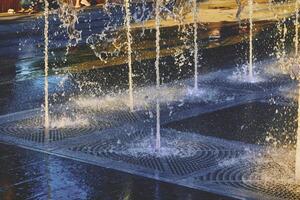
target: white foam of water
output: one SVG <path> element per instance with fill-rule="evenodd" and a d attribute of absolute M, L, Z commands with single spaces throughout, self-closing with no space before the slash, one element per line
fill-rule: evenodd
<path fill-rule="evenodd" d="M 285 97 L 285 98 L 295 101 L 299 100 L 298 99 L 298 93 L 297 89 L 293 86 L 289 85 L 291 86 L 287 86 L 281 87 L 279 89 L 280 94 L 281 92 L 281 96 Z"/>
<path fill-rule="evenodd" d="M 160 104 L 168 105 L 171 103 L 182 102 L 183 105 L 186 102 L 217 102 L 227 100 L 234 100 L 234 95 L 227 95 L 225 99 L 219 95 L 225 95 L 221 91 L 207 87 L 203 87 L 200 89 L 196 89 L 193 87 L 188 87 L 184 85 L 176 84 L 178 85 L 165 85 L 161 86 L 159 90 L 154 86 L 142 88 L 136 88 L 134 92 L 135 99 L 135 110 L 148 110 L 154 108 L 157 99 L 159 98 Z M 127 111 L 130 104 L 127 97 L 128 95 L 126 91 L 122 93 L 112 93 L 104 96 L 96 97 L 77 97 L 73 99 L 74 104 L 80 108 L 89 110 L 94 111 Z"/>
<path fill-rule="evenodd" d="M 77 116 L 74 118 L 64 116 L 62 117 L 56 118 L 52 118 L 51 122 L 50 123 L 50 128 L 54 129 L 67 128 L 71 128 L 80 127 L 89 126 L 90 124 L 89 120 L 85 117 L 81 116 Z"/>
<path fill-rule="evenodd" d="M 293 79 L 299 75 L 299 57 L 292 55 L 287 55 L 279 61 L 274 59 L 266 60 L 255 65 L 254 66 L 254 70 L 255 76 L 258 76 L 263 81 L 268 77 L 273 77 L 277 76 L 288 75 L 292 77 Z M 243 65 L 242 67 L 238 69 L 235 73 L 244 74 L 245 74 L 245 68 Z M 284 65 L 282 65 L 282 62 L 284 62 Z"/>
<path fill-rule="evenodd" d="M 247 163 L 251 169 L 247 175 L 246 179 L 259 181 L 266 182 L 270 182 L 276 184 L 298 184 L 295 182 L 294 169 L 293 171 L 294 159 L 295 151 L 291 149 L 287 150 L 279 149 L 267 149 L 264 151 L 249 151 L 244 155 L 233 159 L 225 160 L 219 163 L 219 165 L 221 168 L 239 165 L 241 163 Z"/>
<path fill-rule="evenodd" d="M 147 108 L 156 103 L 157 98 L 160 98 L 160 102 L 163 103 L 171 102 L 184 97 L 185 93 L 184 87 L 176 86 L 173 87 L 161 86 L 158 92 L 156 87 L 149 87 L 137 89 L 134 91 L 135 97 L 135 109 L 143 109 Z M 75 100 L 75 102 L 79 107 L 84 108 L 89 108 L 95 110 L 126 110 L 128 105 L 129 105 L 128 98 L 126 98 L 127 93 L 125 92 L 120 94 L 109 94 L 105 96 L 101 97 L 89 97 L 85 98 L 81 97 Z"/>
<path fill-rule="evenodd" d="M 280 62 L 279 63 L 278 67 L 277 67 L 281 74 L 285 74 L 289 75 L 292 79 L 298 79 L 298 78 L 300 74 L 299 61 L 299 57 L 297 56 L 286 56 L 280 60 L 282 61 Z"/>
<path fill-rule="evenodd" d="M 160 87 L 158 92 L 156 87 L 149 87 L 136 89 L 134 93 L 135 95 L 135 109 L 138 110 L 151 108 L 155 104 L 157 99 L 159 98 L 161 104 L 165 104 L 173 102 L 182 101 L 187 101 L 191 102 L 195 101 L 218 101 L 219 93 L 217 90 L 202 88 L 197 90 L 184 86 L 177 85 L 171 86 L 167 86 L 165 85 Z M 75 104 L 81 108 L 84 108 L 94 110 L 110 111 L 127 110 L 129 104 L 126 92 L 119 94 L 109 94 L 105 96 L 99 97 L 79 97 L 74 100 Z"/>
<path fill-rule="evenodd" d="M 251 76 L 249 76 L 248 69 L 248 65 L 243 65 L 239 67 L 233 73 L 232 75 L 228 77 L 228 81 L 229 80 L 233 82 L 239 82 L 250 83 L 254 83 L 263 82 L 264 80 L 264 79 L 261 75 L 260 71 L 256 70 L 257 69 L 256 65 L 253 65 L 253 75 Z"/>
<path fill-rule="evenodd" d="M 199 89 L 191 88 L 187 88 L 186 90 L 187 92 L 185 97 L 186 101 L 193 102 L 200 102 L 202 101 L 207 102 L 214 101 L 218 101 L 218 98 L 220 94 L 218 90 L 209 88 L 203 88 Z"/>
<path fill-rule="evenodd" d="M 121 111 L 127 109 L 127 100 L 124 100 L 123 96 L 119 96 L 121 97 L 119 99 L 117 95 L 107 95 L 103 97 L 86 97 L 88 98 L 83 97 L 79 97 L 79 98 L 75 100 L 75 104 L 81 108 L 95 110 L 111 111 L 115 111 L 119 110 Z"/>
<path fill-rule="evenodd" d="M 267 181 L 271 181 L 275 183 L 290 183 L 294 184 L 295 183 L 294 168 L 293 170 L 294 162 L 295 150 L 293 149 L 284 150 L 280 149 L 270 149 L 265 155 L 254 157 L 255 164 L 259 166 L 260 165 L 265 163 L 269 163 L 271 164 L 269 165 L 274 167 L 264 168 L 256 171 L 256 176 L 260 177 L 260 179 Z"/>
<path fill-rule="evenodd" d="M 180 139 L 182 138 L 173 139 L 161 137 L 161 145 L 159 150 L 156 149 L 156 138 L 154 137 L 147 137 L 137 142 L 133 142 L 127 146 L 126 150 L 121 150 L 123 151 L 119 153 L 124 153 L 128 155 L 131 155 L 136 157 L 146 155 L 154 155 L 160 157 L 172 156 L 185 157 L 190 157 L 196 154 L 197 153 L 197 149 L 190 144 L 193 142 L 182 140 Z M 114 151 L 116 150 L 111 150 Z"/>

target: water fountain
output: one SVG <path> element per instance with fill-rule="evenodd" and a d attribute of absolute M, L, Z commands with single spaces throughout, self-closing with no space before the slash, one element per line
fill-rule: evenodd
<path fill-rule="evenodd" d="M 282 36 L 281 41 L 282 47 L 281 51 L 282 51 L 281 59 L 280 63 L 281 61 L 282 65 L 284 65 L 286 57 L 287 52 L 286 51 L 286 46 L 285 42 L 286 44 L 287 31 L 286 18 L 283 18 L 282 23 L 283 23 L 282 32 Z"/>
<path fill-rule="evenodd" d="M 58 1 L 59 8 L 58 11 L 58 16 L 62 24 L 61 23 L 61 27 L 65 29 L 67 34 L 68 40 L 66 47 L 66 51 L 65 55 L 68 55 L 70 51 L 71 48 L 76 46 L 82 38 L 82 31 L 77 30 L 76 28 L 76 24 L 78 24 L 78 15 L 77 11 L 73 5 L 72 3 L 62 2 L 63 1 Z"/>
<path fill-rule="evenodd" d="M 295 55 L 297 58 L 298 54 L 299 38 L 299 28 L 298 30 L 299 24 L 299 7 L 298 0 L 295 0 L 295 39 L 294 37 L 295 45 Z"/>
<path fill-rule="evenodd" d="M 46 151 L 50 147 L 51 153 L 81 160 L 86 162 L 164 181 L 203 190 L 209 188 L 211 192 L 242 198 L 274 196 L 273 182 L 263 185 L 265 179 L 257 179 L 257 170 L 269 168 L 275 168 L 276 173 L 282 173 L 280 166 L 276 165 L 264 147 L 257 143 L 250 144 L 246 142 L 228 138 L 222 134 L 223 130 L 218 134 L 213 133 L 212 128 L 206 128 L 205 132 L 190 129 L 174 129 L 170 124 L 187 124 L 192 127 L 191 123 L 205 126 L 213 113 L 226 112 L 232 112 L 236 106 L 247 105 L 251 102 L 266 105 L 267 99 L 277 94 L 277 85 L 273 86 L 253 83 L 256 75 L 253 66 L 254 59 L 253 52 L 256 29 L 260 23 L 257 16 L 253 11 L 253 0 L 248 0 L 249 12 L 245 14 L 249 20 L 249 51 L 248 64 L 245 71 L 248 80 L 251 84 L 238 84 L 222 80 L 234 69 L 227 70 L 220 69 L 220 73 L 211 72 L 204 75 L 198 81 L 199 50 L 205 42 L 198 43 L 199 40 L 204 41 L 205 34 L 210 34 L 199 28 L 199 24 L 202 19 L 202 10 L 207 17 L 206 2 L 201 3 L 201 14 L 196 0 L 192 0 L 192 10 L 180 23 L 190 28 L 189 47 L 194 47 L 190 62 L 194 69 L 194 76 L 185 79 L 161 83 L 161 74 L 165 74 L 165 69 L 160 67 L 163 61 L 171 56 L 164 37 L 179 25 L 171 19 L 163 17 L 161 10 L 163 6 L 161 0 L 155 2 L 155 18 L 144 26 L 143 34 L 149 39 L 147 48 L 152 60 L 148 64 L 155 60 L 156 85 L 152 86 L 133 87 L 133 52 L 140 50 L 133 37 L 138 35 L 140 27 L 132 22 L 135 15 L 131 13 L 132 1 L 124 0 L 125 16 L 125 23 L 123 28 L 116 27 L 108 37 L 103 36 L 101 42 L 119 36 L 122 42 L 126 41 L 125 45 L 121 45 L 119 50 L 124 62 L 128 65 L 128 73 L 118 74 L 108 74 L 115 71 L 115 65 L 100 72 L 109 71 L 102 76 L 100 82 L 106 74 L 117 77 L 124 75 L 128 83 L 118 95 L 112 92 L 92 94 L 92 103 L 83 98 L 81 87 L 78 96 L 81 100 L 75 101 L 69 100 L 67 107 L 74 108 L 76 117 L 72 118 L 62 117 L 55 121 L 55 116 L 49 117 L 49 97 L 51 93 L 48 82 L 49 60 L 48 55 L 49 3 L 45 0 L 44 57 L 44 92 L 44 108 L 43 131 L 47 142 L 53 129 L 60 134 L 65 131 L 68 138 L 61 137 L 58 141 L 52 141 L 43 147 L 43 142 L 38 142 L 23 138 L 16 140 L 26 147 L 34 143 L 33 148 Z M 10 140 L 24 131 L 29 133 L 33 130 L 38 132 L 42 129 L 37 125 L 40 121 L 36 120 L 34 126 L 31 117 L 24 116 L 0 120 L 0 140 Z M 300 128 L 298 128 L 295 173 L 296 180 L 300 180 Z M 200 94 L 198 84 L 209 89 L 208 94 L 196 96 L 186 95 L 187 87 L 192 81 L 194 82 L 194 90 Z M 296 31 L 295 48 L 295 55 L 298 56 L 298 2 L 295 6 L 297 18 L 295 22 Z M 79 33 L 74 31 L 77 18 L 71 18 L 70 34 Z M 238 131 L 246 129 L 249 121 L 241 119 L 242 126 L 238 126 Z M 223 25 L 230 30 L 235 30 L 236 21 Z M 66 105 L 59 105 L 54 111 L 55 105 L 51 106 L 51 111 L 61 113 L 60 108 Z M 286 188 L 280 186 L 280 191 L 284 191 L 286 196 L 292 196 Z M 268 159 L 256 163 L 256 158 L 262 155 Z M 194 123 L 200 116 L 208 120 L 203 122 Z M 92 87 L 102 89 L 96 82 Z M 122 92 L 127 89 L 128 84 L 129 101 L 127 94 Z M 216 126 L 216 117 L 210 121 Z M 98 106 L 95 110 L 89 103 Z M 156 112 L 156 119 L 151 116 Z M 216 79 L 222 77 L 220 83 Z M 246 19 L 242 12 L 241 18 Z M 175 44 L 172 48 L 179 48 Z M 300 104 L 297 112 L 300 113 Z M 109 28 L 104 32 L 109 33 Z M 297 126 L 300 127 L 300 119 Z M 254 11 L 260 12 L 258 8 Z M 279 83 L 285 85 L 284 81 Z M 128 111 L 128 101 L 130 110 Z"/>
<path fill-rule="evenodd" d="M 298 120 L 297 137 L 296 151 L 296 155 L 295 170 L 295 177 L 296 181 L 300 182 L 300 120 L 299 116 L 300 112 L 300 103 L 299 105 L 300 99 L 300 85 L 298 82 Z"/>
<path fill-rule="evenodd" d="M 198 14 L 198 9 L 197 0 L 193 0 L 193 19 L 194 25 L 193 23 L 194 29 L 194 88 L 196 92 L 198 89 Z"/>
<path fill-rule="evenodd" d="M 250 82 L 253 80 L 253 0 L 248 0 L 249 12 L 249 59 L 248 70 Z"/>
<path fill-rule="evenodd" d="M 295 177 L 296 181 L 300 182 L 300 102 L 300 83 L 298 83 L 298 120 L 297 137 L 296 152 Z M 295 22 L 295 58 L 297 62 L 296 62 L 299 66 L 298 54 L 298 49 L 299 31 L 299 7 L 298 0 L 296 0 L 295 3 L 295 17 L 296 15 Z M 299 77 L 298 80 L 299 82 Z"/>
<path fill-rule="evenodd" d="M 133 94 L 133 82 L 132 78 L 133 74 L 132 67 L 132 43 L 131 28 L 131 24 L 130 26 L 131 21 L 131 17 L 130 4 L 129 0 L 125 0 L 125 9 L 126 17 L 125 15 L 126 29 L 127 44 L 128 62 L 128 66 L 129 70 L 128 74 L 129 82 L 129 106 L 131 111 L 135 110 L 134 109 Z"/>
<path fill-rule="evenodd" d="M 160 17 L 161 1 L 159 0 L 157 0 L 155 6 L 155 18 L 156 38 L 156 43 L 155 41 L 156 48 L 156 58 L 155 62 L 156 78 L 156 88 L 157 92 L 156 109 L 156 145 L 155 147 L 156 151 L 159 151 L 161 146 L 161 137 L 160 128 L 161 130 L 160 123 L 160 93 L 159 95 L 160 87 L 160 70 L 159 66 L 160 58 Z"/>
<path fill-rule="evenodd" d="M 44 17 L 45 22 L 44 33 L 44 46 L 45 44 L 44 51 L 44 95 L 44 119 L 45 141 L 49 141 L 49 127 L 50 123 L 49 114 L 49 104 L 48 79 L 48 75 L 49 65 L 48 67 L 49 59 L 48 52 L 49 40 L 48 36 L 49 26 L 49 19 L 48 21 L 49 13 L 49 4 L 48 0 L 45 0 Z"/>
<path fill-rule="evenodd" d="M 243 15 L 244 2 L 237 0 L 236 2 L 238 7 L 236 15 L 236 19 L 238 20 L 239 27 L 242 31 L 245 27 L 243 27 L 241 22 L 241 18 L 246 18 L 248 21 L 248 29 L 249 27 L 248 35 L 249 43 L 248 41 L 249 46 L 248 53 L 248 62 L 245 64 L 243 64 L 237 68 L 237 70 L 233 72 L 233 74 L 228 77 L 230 81 L 246 83 L 254 83 L 263 82 L 264 78 L 258 74 L 260 73 L 255 64 L 254 66 L 254 60 L 255 60 L 253 43 L 254 43 L 253 39 L 255 31 L 256 31 L 254 27 L 254 2 L 253 0 L 249 0 L 247 1 L 248 7 L 247 12 L 244 17 Z M 268 1 L 268 8 L 270 11 L 272 3 Z"/>

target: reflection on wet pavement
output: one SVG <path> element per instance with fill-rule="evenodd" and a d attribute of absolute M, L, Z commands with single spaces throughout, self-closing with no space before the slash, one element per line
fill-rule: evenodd
<path fill-rule="evenodd" d="M 138 199 L 200 199 L 225 199 L 225 198 L 175 185 L 161 182 L 83 163 L 39 152 L 31 151 L 8 145 L 0 144 L 0 199 Z M 108 93 L 114 93 L 126 95 L 127 82 L 126 49 L 121 49 L 120 55 L 110 57 L 104 61 L 99 60 L 86 43 L 88 36 L 102 31 L 108 21 L 114 25 L 122 25 L 121 8 L 116 6 L 112 14 L 114 18 L 110 18 L 100 10 L 95 10 L 80 13 L 78 29 L 82 30 L 82 39 L 77 47 L 72 47 L 66 56 L 66 43 L 67 37 L 65 31 L 59 28 L 60 23 L 56 15 L 50 16 L 50 71 L 49 84 L 50 102 L 54 105 L 67 102 L 78 95 L 97 98 Z M 44 92 L 43 63 L 43 20 L 39 15 L 37 19 L 32 18 L 0 23 L 0 115 L 36 108 L 41 109 L 43 105 Z M 261 140 L 265 139 L 265 135 L 260 135 L 266 127 L 257 127 L 262 124 L 262 120 L 253 125 L 253 118 L 258 119 L 264 118 L 268 122 L 274 120 L 272 115 L 281 106 L 269 106 L 265 116 L 257 116 L 254 112 L 263 112 L 265 107 L 258 104 L 251 104 L 218 111 L 181 121 L 173 122 L 178 130 L 191 131 L 233 140 L 257 143 L 259 139 L 249 136 L 251 131 L 257 130 Z M 202 60 L 198 71 L 202 74 L 221 69 L 232 68 L 236 65 L 247 63 L 247 29 L 241 30 L 234 18 L 235 8 L 230 7 L 224 12 L 231 12 L 227 16 L 232 22 L 225 23 L 217 21 L 207 24 L 207 29 L 201 27 L 199 33 Z M 162 41 L 161 58 L 162 65 L 161 74 L 163 83 L 181 84 L 182 79 L 190 78 L 193 74 L 190 52 L 185 43 L 180 39 L 182 35 L 178 26 L 167 21 L 161 32 Z M 134 26 L 132 34 L 136 43 L 133 44 L 134 72 L 134 85 L 141 87 L 151 85 L 155 81 L 154 66 L 155 53 L 153 41 L 155 34 L 151 28 L 151 19 L 147 25 L 146 37 L 139 38 L 142 31 L 139 26 Z M 254 46 L 260 46 L 255 50 L 257 61 L 264 60 L 269 57 L 273 50 L 275 38 L 271 38 L 275 27 L 272 21 L 260 21 L 255 24 L 255 37 Z M 220 39 L 211 42 L 207 39 L 214 29 L 221 32 Z M 255 91 L 250 84 L 250 90 L 246 92 L 242 87 L 237 96 L 242 97 Z M 178 65 L 175 54 L 182 54 L 186 61 Z M 224 76 L 217 84 L 228 86 L 233 86 L 237 83 L 225 85 Z M 229 135 L 239 128 L 244 136 L 236 135 Z M 125 43 L 122 39 L 122 27 L 117 32 L 121 39 L 119 43 Z M 42 122 L 38 128 L 35 124 L 33 129 L 43 130 Z M 174 108 L 166 114 L 169 120 Z M 288 116 L 290 121 L 294 121 L 293 109 L 292 115 Z M 244 113 L 250 114 L 243 119 L 239 117 Z M 228 117 L 228 123 L 224 123 L 224 115 Z M 238 114 L 237 118 L 231 115 L 233 111 Z M 225 101 L 235 101 L 226 96 Z M 152 95 L 150 90 L 150 95 L 146 95 L 142 101 Z M 184 109 L 178 106 L 174 111 Z M 263 10 L 259 10 L 259 15 L 263 15 Z M 288 35 L 294 35 L 291 30 Z M 207 85 L 213 85 L 208 80 Z M 231 88 L 233 92 L 239 89 Z M 60 105 L 67 107 L 68 103 Z M 249 123 L 249 128 L 243 125 Z M 108 50 L 112 47 L 107 45 Z M 266 118 L 270 115 L 272 119 Z M 55 127 L 52 132 L 56 132 Z"/>
<path fill-rule="evenodd" d="M 146 200 L 159 199 L 181 200 L 186 199 L 199 199 L 199 197 L 206 200 L 220 200 L 233 199 L 218 196 L 207 193 L 178 186 L 131 175 L 120 172 L 91 165 L 72 160 L 61 158 L 55 156 L 23 149 L 8 145 L 0 144 L 0 160 L 1 164 L 0 181 L 0 199 L 58 199 L 62 200 L 83 199 L 96 199 L 107 200 L 124 199 L 137 200 L 144 199 Z"/>

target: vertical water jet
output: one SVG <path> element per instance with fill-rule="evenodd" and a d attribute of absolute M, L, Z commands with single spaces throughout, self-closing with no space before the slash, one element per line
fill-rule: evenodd
<path fill-rule="evenodd" d="M 276 52 L 276 56 L 278 60 L 279 66 L 283 71 L 286 71 L 286 55 L 285 48 L 286 50 L 285 43 L 286 38 L 287 30 L 285 23 L 285 17 L 277 23 L 277 28 L 279 35 L 279 40 L 278 40 L 275 48 Z"/>
<path fill-rule="evenodd" d="M 243 9 L 243 7 L 241 1 L 242 0 L 236 0 L 236 2 L 238 9 L 237 7 L 236 17 L 238 21 L 239 27 L 241 27 L 241 16 L 240 16 Z"/>
<path fill-rule="evenodd" d="M 131 19 L 130 2 L 129 1 L 131 0 L 125 0 L 125 4 L 126 20 L 125 18 L 126 24 L 126 30 L 127 44 L 128 62 L 128 66 L 129 70 L 128 74 L 129 88 L 129 106 L 131 111 L 133 111 L 134 108 L 133 103 L 133 89 L 132 70 L 132 40 L 131 31 L 131 27 L 130 23 Z"/>
<path fill-rule="evenodd" d="M 297 135 L 296 152 L 296 156 L 295 173 L 295 178 L 297 182 L 300 182 L 300 85 L 298 82 L 298 122 Z M 299 20 L 299 7 L 298 0 L 296 0 L 295 3 L 295 17 L 296 15 L 295 22 L 295 58 L 297 62 L 298 60 L 298 40 L 299 34 L 298 30 Z M 298 80 L 299 82 L 299 77 Z"/>
<path fill-rule="evenodd" d="M 286 22 L 286 18 L 284 18 L 283 21 L 283 31 L 282 46 L 282 55 L 283 63 L 284 63 L 286 56 L 287 52 L 286 54 L 286 45 L 285 41 L 286 43 L 287 31 L 288 31 L 287 28 Z"/>
<path fill-rule="evenodd" d="M 298 121 L 297 136 L 296 151 L 296 155 L 295 172 L 295 180 L 298 182 L 300 182 L 300 83 L 298 83 Z M 298 80 L 299 82 L 299 79 Z"/>
<path fill-rule="evenodd" d="M 156 43 L 155 41 L 156 47 L 156 58 L 155 62 L 156 78 L 156 89 L 157 93 L 156 102 L 156 144 L 155 148 L 157 152 L 158 150 L 159 152 L 161 144 L 160 137 L 161 139 L 160 130 L 160 92 L 159 94 L 160 88 L 160 70 L 159 66 L 160 56 L 160 7 L 161 1 L 159 0 L 156 1 L 155 10 L 155 18 L 156 38 Z"/>
<path fill-rule="evenodd" d="M 299 24 L 299 7 L 298 0 L 296 0 L 295 3 L 295 55 L 297 58 L 298 54 L 299 38 L 299 32 L 298 28 Z"/>
<path fill-rule="evenodd" d="M 50 124 L 49 119 L 49 100 L 48 81 L 48 72 L 49 68 L 48 63 L 49 60 L 48 51 L 49 40 L 48 36 L 49 28 L 49 4 L 48 0 L 44 0 L 45 5 L 44 10 L 44 18 L 45 22 L 44 29 L 44 41 L 45 45 L 44 50 L 44 126 L 45 142 L 48 142 L 49 140 L 49 128 Z"/>
<path fill-rule="evenodd" d="M 286 18 L 284 17 L 281 23 L 282 25 L 283 26 L 279 26 L 278 30 L 280 31 L 280 38 L 281 36 L 279 43 L 279 52 L 277 54 L 279 57 L 279 64 L 282 70 L 284 71 L 289 70 L 286 67 L 287 58 L 286 55 L 287 55 L 286 50 L 286 39 L 287 33 Z"/>
<path fill-rule="evenodd" d="M 248 73 L 250 81 L 253 80 L 253 0 L 248 0 L 249 12 L 249 56 Z"/>
<path fill-rule="evenodd" d="M 194 36 L 194 89 L 197 90 L 198 90 L 198 42 L 197 44 L 198 38 L 198 23 L 197 25 L 198 19 L 197 21 L 198 17 L 197 0 L 193 0 L 193 18 Z"/>

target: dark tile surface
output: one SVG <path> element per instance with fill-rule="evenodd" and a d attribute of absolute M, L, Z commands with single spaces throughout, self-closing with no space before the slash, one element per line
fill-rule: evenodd
<path fill-rule="evenodd" d="M 189 199 L 220 200 L 231 199 L 204 192 L 156 181 L 119 172 L 110 169 L 106 169 L 72 160 L 67 159 L 29 150 L 25 150 L 14 146 L 4 144 L 0 144 L 0 199 L 68 199 L 102 199 L 106 200 L 125 199 L 134 199 L 138 200 L 143 199 L 168 199 L 173 200 L 180 199 L 184 200 Z"/>
<path fill-rule="evenodd" d="M 252 102 L 208 113 L 198 116 L 166 124 L 165 127 L 183 131 L 200 133 L 201 134 L 231 140 L 240 141 L 248 143 L 262 144 L 266 143 L 266 138 L 269 133 L 271 135 L 279 141 L 287 144 L 291 142 L 295 143 L 296 139 L 296 127 L 297 109 L 293 106 L 285 106 L 259 102 Z"/>

